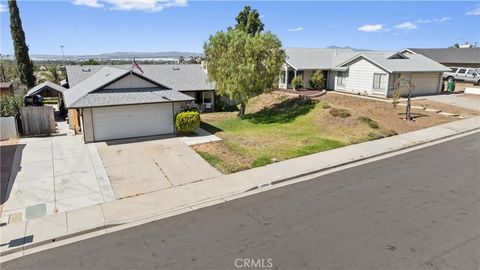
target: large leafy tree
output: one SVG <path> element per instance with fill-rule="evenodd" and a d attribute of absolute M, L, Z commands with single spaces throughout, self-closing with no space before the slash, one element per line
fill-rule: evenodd
<path fill-rule="evenodd" d="M 243 10 L 240 12 L 236 18 L 237 23 L 235 27 L 238 30 L 243 31 L 252 35 L 254 35 L 263 31 L 264 27 L 263 23 L 260 19 L 260 15 L 258 11 L 254 9 L 253 11 L 250 6 L 245 6 Z"/>
<path fill-rule="evenodd" d="M 210 37 L 204 46 L 204 52 L 207 60 L 208 78 L 216 83 L 216 90 L 218 94 L 230 97 L 232 99 L 240 102 L 240 109 L 239 116 L 241 117 L 245 114 L 245 110 L 248 100 L 255 96 L 273 89 L 277 82 L 278 75 L 285 60 L 285 53 L 282 49 L 281 40 L 270 32 L 264 33 L 258 32 L 254 35 L 238 29 L 229 29 L 225 32 L 221 31 Z"/>
<path fill-rule="evenodd" d="M 11 34 L 13 42 L 15 59 L 18 73 L 21 82 L 29 88 L 33 87 L 35 84 L 35 77 L 33 71 L 33 64 L 30 59 L 29 54 L 29 49 L 26 43 L 25 38 L 25 33 L 24 33 L 16 0 L 9 0 L 10 24 Z"/>

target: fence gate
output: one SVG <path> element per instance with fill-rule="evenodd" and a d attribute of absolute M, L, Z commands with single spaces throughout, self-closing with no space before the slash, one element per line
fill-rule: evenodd
<path fill-rule="evenodd" d="M 55 132 L 56 127 L 54 113 L 54 108 L 49 106 L 33 106 L 29 107 L 21 107 L 20 110 L 21 119 L 23 130 L 23 136 L 45 135 L 49 135 Z"/>
<path fill-rule="evenodd" d="M 0 140 L 4 140 L 18 137 L 18 133 L 16 121 L 15 117 L 0 117 Z"/>

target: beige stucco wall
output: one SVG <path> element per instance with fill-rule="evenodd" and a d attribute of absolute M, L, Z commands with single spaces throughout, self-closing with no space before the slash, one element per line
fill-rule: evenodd
<path fill-rule="evenodd" d="M 83 108 L 81 114 L 82 112 L 82 118 L 81 116 L 82 122 L 82 130 L 84 134 L 84 138 L 85 142 L 92 142 L 94 141 L 94 137 L 93 120 L 92 109 L 90 108 Z"/>
<path fill-rule="evenodd" d="M 157 87 L 156 85 L 150 82 L 135 75 L 130 74 L 119 80 L 111 84 L 104 88 L 105 89 L 117 89 L 136 88 L 142 88 Z"/>

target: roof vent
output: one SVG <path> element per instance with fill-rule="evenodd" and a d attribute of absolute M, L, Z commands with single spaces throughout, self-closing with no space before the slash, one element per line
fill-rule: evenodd
<path fill-rule="evenodd" d="M 92 70 L 88 68 L 82 68 L 82 71 L 85 72 L 89 72 Z"/>
<path fill-rule="evenodd" d="M 173 70 L 180 70 L 180 68 L 178 67 L 173 67 Z"/>

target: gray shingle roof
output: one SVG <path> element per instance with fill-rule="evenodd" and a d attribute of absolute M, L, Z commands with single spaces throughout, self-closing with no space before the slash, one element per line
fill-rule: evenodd
<path fill-rule="evenodd" d="M 84 97 L 89 93 L 100 88 L 117 79 L 129 73 L 129 70 L 107 67 L 102 67 L 101 69 L 94 73 L 86 79 L 78 83 L 64 92 L 65 103 L 66 107 L 70 107 L 74 106 L 77 101 Z"/>
<path fill-rule="evenodd" d="M 30 96 L 42 91 L 46 89 L 52 89 L 61 93 L 62 93 L 68 89 L 49 81 L 45 81 L 45 82 L 39 84 L 27 91 L 27 94 L 24 96 Z"/>
<path fill-rule="evenodd" d="M 144 77 L 143 75 L 129 69 L 117 68 L 105 66 L 100 68 L 92 74 L 69 89 L 64 92 L 65 100 L 65 104 L 67 108 L 77 108 L 122 105 L 166 102 L 177 101 L 188 101 L 195 99 L 178 91 L 174 90 L 166 90 L 163 86 L 144 88 L 112 89 L 101 89 L 105 86 L 131 73 Z M 144 79 L 151 79 L 146 77 Z"/>
<path fill-rule="evenodd" d="M 421 54 L 435 61 L 442 63 L 457 63 L 480 64 L 480 48 L 430 48 L 432 49 L 426 48 L 407 48 L 416 53 Z"/>
<path fill-rule="evenodd" d="M 193 98 L 178 91 L 174 90 L 164 90 L 157 88 L 138 88 L 136 89 L 112 89 L 96 91 L 88 94 L 73 105 L 74 108 L 95 107 L 121 105 L 145 104 L 152 103 L 159 103 L 175 101 L 187 101 L 194 100 Z"/>
<path fill-rule="evenodd" d="M 199 64 L 188 64 L 184 65 L 140 65 L 140 66 L 144 72 L 144 76 L 158 83 L 166 86 L 172 89 L 180 91 L 214 90 L 214 84 L 208 81 L 206 70 Z M 100 65 L 84 66 L 77 66 L 67 66 L 67 74 L 70 87 L 74 87 L 77 84 L 96 73 L 105 66 Z M 110 65 L 109 67 L 127 70 L 131 70 L 131 65 Z"/>
<path fill-rule="evenodd" d="M 344 57 L 349 55 L 351 57 L 359 53 L 349 49 L 335 49 L 313 48 L 284 48 L 287 55 L 287 59 L 286 61 L 288 64 L 296 69 L 329 69 L 335 66 L 334 61 L 334 55 L 342 55 Z"/>
<path fill-rule="evenodd" d="M 395 58 L 391 60 L 392 53 L 363 53 L 349 60 L 349 62 L 360 57 L 365 58 L 376 64 L 384 69 L 389 72 L 446 72 L 450 71 L 450 69 L 422 55 L 414 54 L 406 55 L 407 58 L 401 59 Z"/>
<path fill-rule="evenodd" d="M 312 69 L 335 70 L 343 66 L 347 63 L 359 57 L 364 57 L 390 72 L 445 72 L 451 70 L 444 66 L 428 58 L 421 55 L 407 55 L 407 58 L 401 59 L 391 59 L 390 57 L 396 53 L 392 52 L 374 52 L 370 51 L 366 52 L 358 52 L 346 49 L 327 49 L 305 48 L 286 48 L 287 58 L 286 62 L 295 69 Z"/>

